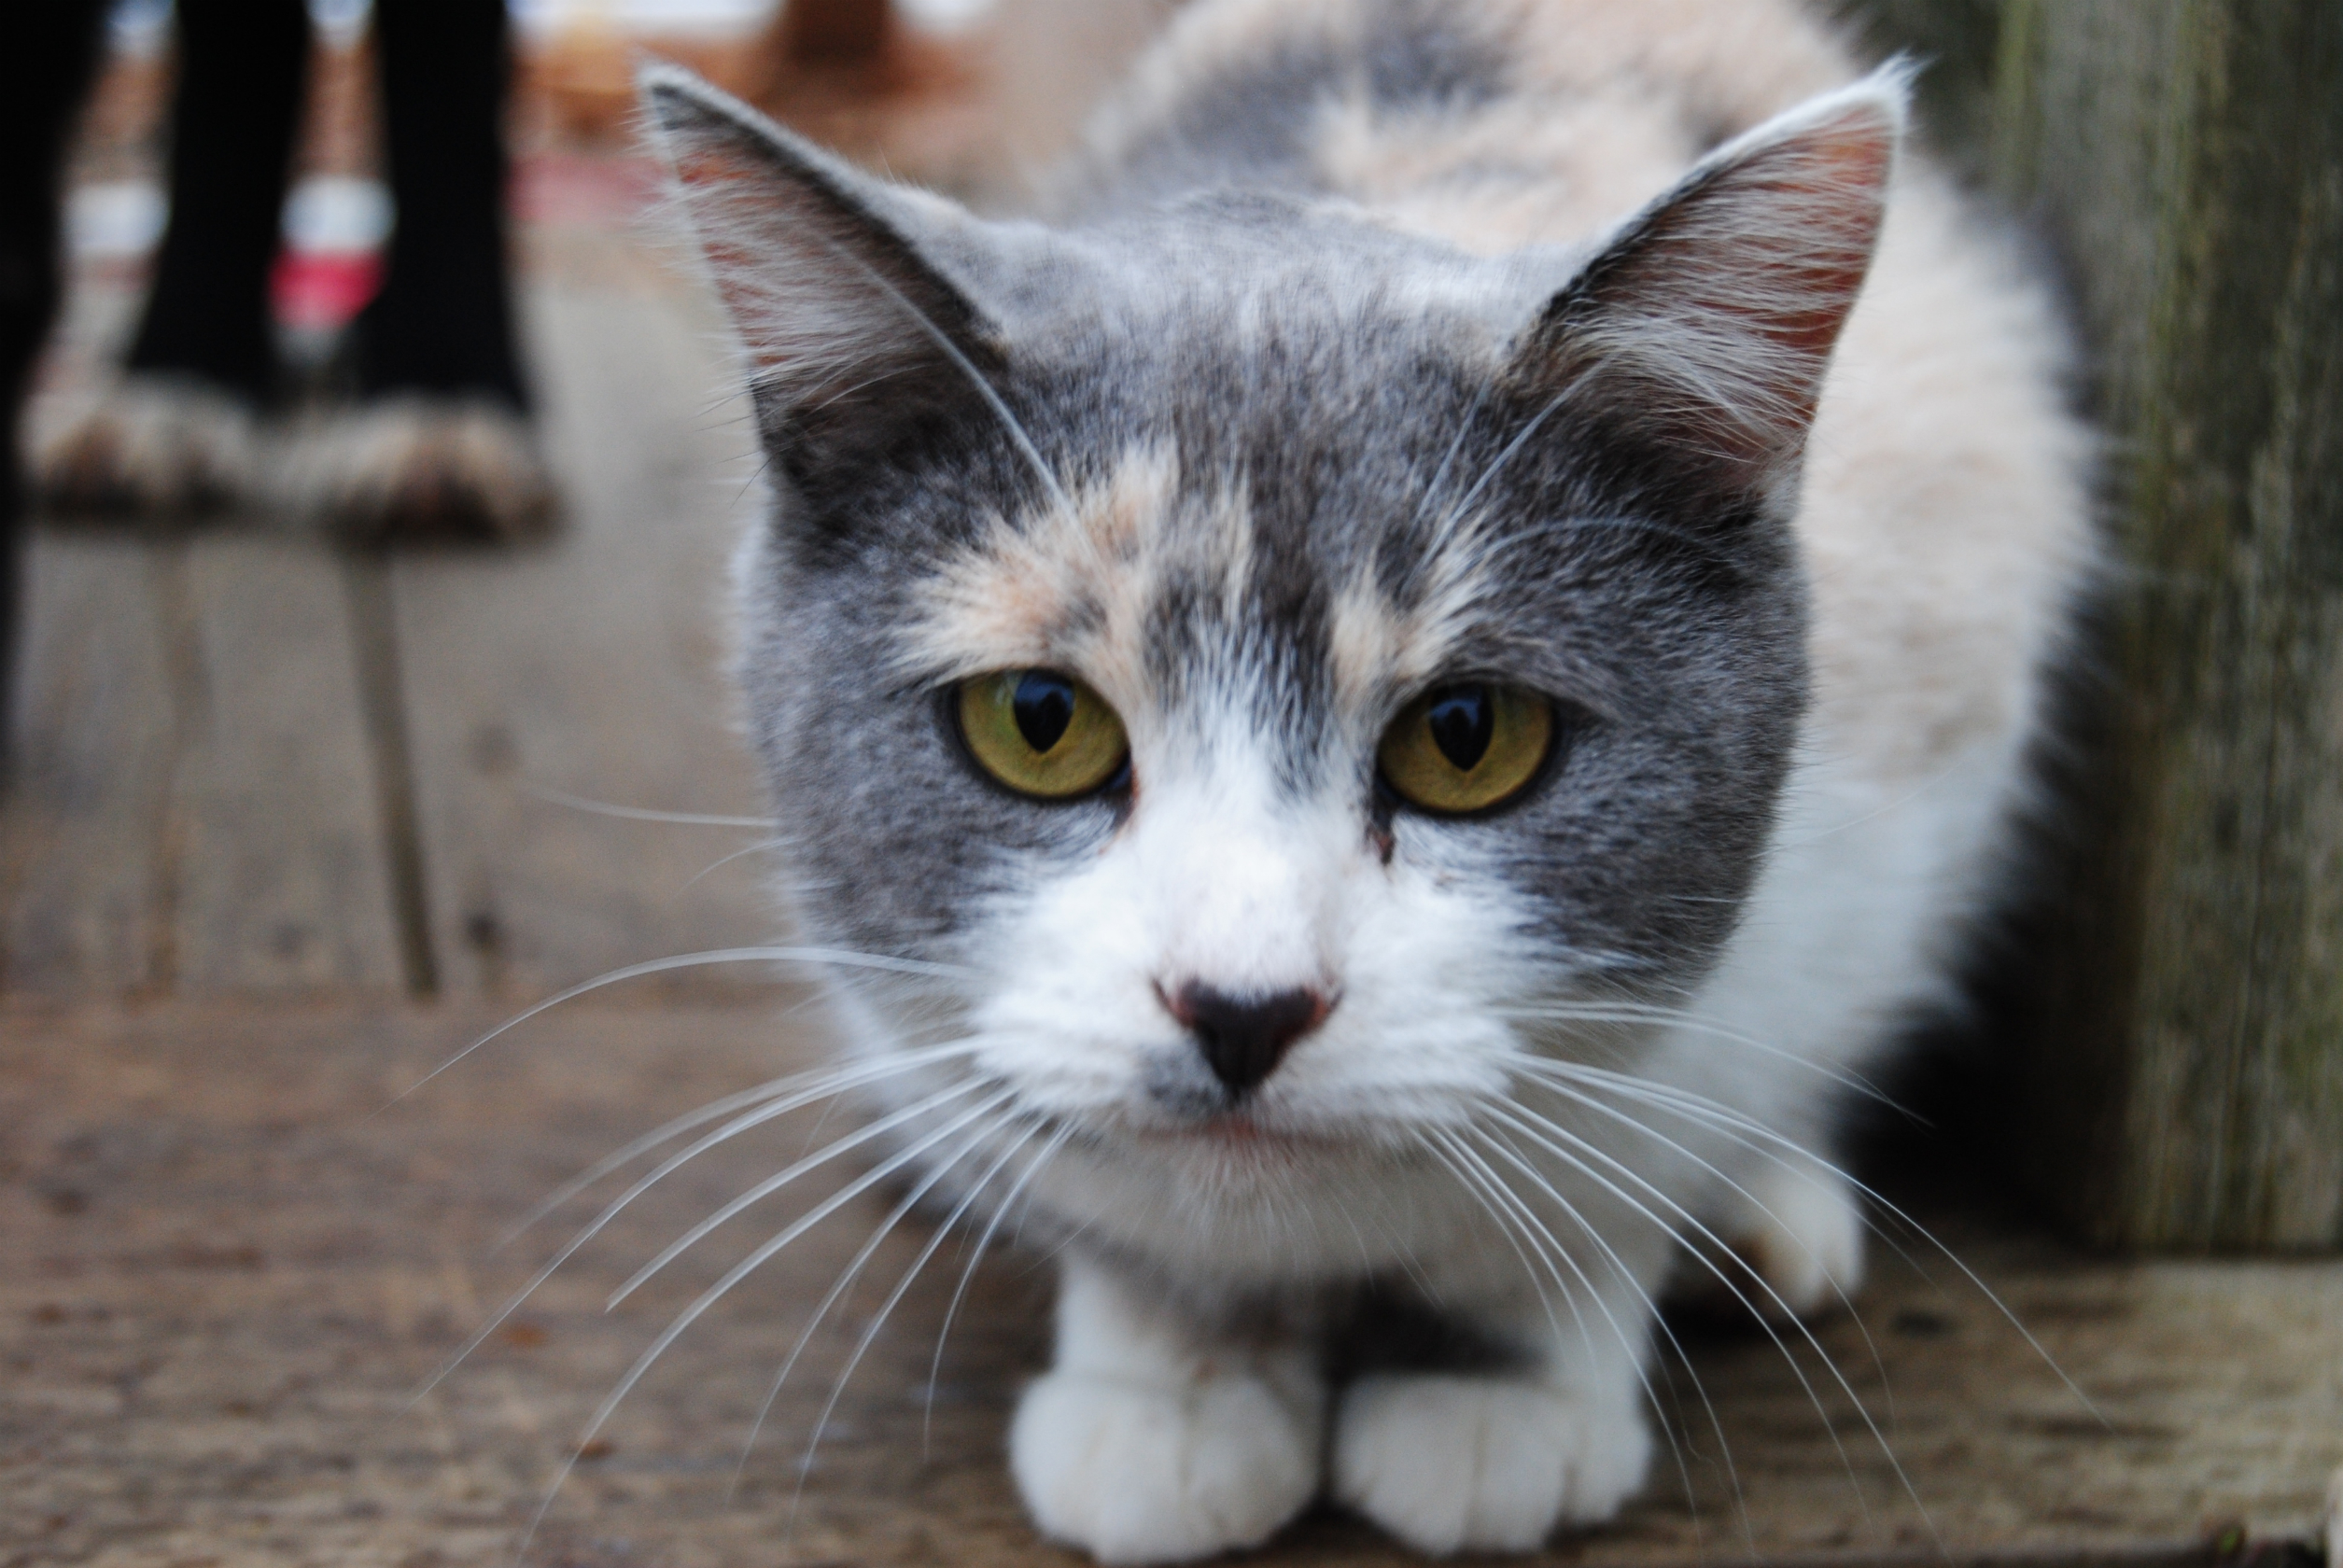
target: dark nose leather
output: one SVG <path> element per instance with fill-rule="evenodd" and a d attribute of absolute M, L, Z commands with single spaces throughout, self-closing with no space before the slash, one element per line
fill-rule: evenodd
<path fill-rule="evenodd" d="M 1190 982 L 1172 999 L 1173 1015 L 1188 1029 L 1211 1070 L 1234 1098 L 1252 1090 L 1272 1072 L 1291 1044 L 1324 1020 L 1326 1001 L 1315 990 L 1298 988 L 1260 995 L 1233 995 L 1199 982 Z"/>

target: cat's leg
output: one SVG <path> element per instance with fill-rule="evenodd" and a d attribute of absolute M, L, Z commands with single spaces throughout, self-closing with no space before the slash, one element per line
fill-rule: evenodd
<path fill-rule="evenodd" d="M 1557 1301 L 1551 1316 L 1541 1302 L 1517 1303 L 1471 1314 L 1476 1331 L 1495 1342 L 1527 1347 L 1518 1368 L 1481 1374 L 1382 1373 L 1362 1377 L 1345 1392 L 1335 1422 L 1333 1485 L 1339 1498 L 1410 1545 L 1430 1553 L 1533 1550 L 1560 1524 L 1592 1524 L 1609 1519 L 1644 1481 L 1653 1448 L 1640 1375 L 1649 1338 L 1644 1289 L 1613 1283 L 1600 1304 L 1582 1298 L 1573 1313 Z"/>
<path fill-rule="evenodd" d="M 1057 1364 L 1024 1393 L 1011 1432 L 1011 1464 L 1026 1503 L 1044 1533 L 1111 1562 L 1172 1562 L 1258 1544 L 1304 1507 L 1318 1490 L 1326 1395 L 1312 1343 L 1217 1341 L 1173 1317 L 1110 1270 L 1090 1261 L 1069 1259 L 1059 1301 Z"/>

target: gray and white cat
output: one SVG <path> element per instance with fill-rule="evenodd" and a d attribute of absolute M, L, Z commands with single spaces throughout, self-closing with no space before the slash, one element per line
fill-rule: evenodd
<path fill-rule="evenodd" d="M 1802 1314 L 1840 1299 L 1860 1274 L 1860 1207 L 1828 1158 L 1838 1091 L 1916 1007 L 1943 1002 L 1961 928 L 1990 899 L 2069 606 L 2090 565 L 2083 435 L 2055 392 L 2063 337 L 2043 295 L 1938 175 L 1898 153 L 1904 78 L 1859 73 L 1827 31 L 1782 0 L 1201 0 L 1181 12 L 1095 131 L 1050 222 L 1000 222 L 853 171 L 678 71 L 646 77 L 651 111 L 740 342 L 776 497 L 742 563 L 746 689 L 807 934 L 923 973 L 854 973 L 834 993 L 921 1183 L 1060 1251 L 1057 1363 L 1025 1393 L 1009 1438 L 1014 1474 L 1042 1531 L 1114 1561 L 1177 1561 L 1261 1541 L 1324 1491 L 1423 1549 L 1519 1548 L 1615 1511 L 1647 1475 L 1651 1302 L 1675 1269 L 1706 1270 L 1761 1310 Z M 1424 1331 L 1364 1366 L 1342 1348 L 1367 1309 Z"/>

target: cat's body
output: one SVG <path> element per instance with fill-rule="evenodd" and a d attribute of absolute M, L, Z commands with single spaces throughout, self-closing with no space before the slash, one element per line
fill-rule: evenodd
<path fill-rule="evenodd" d="M 749 357 L 782 494 L 746 561 L 748 688 L 809 932 L 831 945 L 947 966 L 943 978 L 842 983 L 841 1012 L 932 1171 L 1066 1257 L 1057 1365 L 1026 1394 L 1011 1445 L 1019 1482 L 1044 1530 L 1115 1560 L 1190 1557 L 1260 1539 L 1324 1488 L 1424 1548 L 1531 1546 L 1558 1522 L 1606 1518 L 1644 1477 L 1649 1299 L 1690 1254 L 1761 1310 L 1823 1307 L 1859 1272 L 1858 1205 L 1825 1160 L 1843 1087 L 1916 1007 L 1942 1002 L 1959 931 L 1993 890 L 2048 658 L 2089 555 L 2079 431 L 2053 387 L 2061 338 L 2042 298 L 1932 173 L 1904 164 L 1859 307 L 1900 111 L 1895 81 L 1865 81 L 1814 22 L 1775 0 L 1200 0 L 1144 61 L 1067 183 L 1056 228 L 985 224 L 778 142 L 677 77 L 651 92 Z M 964 694 L 999 671 L 1063 671 L 1119 715 L 1128 760 L 1089 792 L 1045 800 L 989 779 Z M 1517 794 L 1465 812 L 1416 808 L 1393 781 L 1395 735 L 1443 694 L 1545 704 L 1556 737 Z M 1328 1373 L 1361 1293 L 1446 1327 L 1422 1363 Z"/>

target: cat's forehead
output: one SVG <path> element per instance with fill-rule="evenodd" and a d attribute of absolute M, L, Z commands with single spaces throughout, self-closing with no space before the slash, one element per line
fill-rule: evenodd
<path fill-rule="evenodd" d="M 1225 723 L 1233 706 L 1254 715 L 1256 729 L 1298 759 L 1335 731 L 1376 725 L 1393 693 L 1418 687 L 1441 669 L 1471 631 L 1481 593 L 1456 553 L 1452 567 L 1396 574 L 1382 567 L 1393 530 L 1373 516 L 1295 516 L 1280 508 L 1294 501 L 1256 475 L 1189 455 L 1168 435 L 1126 443 L 1089 478 L 1021 512 L 993 517 L 921 577 L 905 645 L 907 658 L 925 675 L 961 676 L 1007 667 L 1049 666 L 1080 674 L 1139 728 Z"/>
<path fill-rule="evenodd" d="M 1135 227 L 1096 243 L 1010 330 L 1010 362 L 1030 379 L 1017 399 L 1054 470 L 1047 484 L 1026 483 L 921 562 L 903 648 L 909 671 L 929 679 L 1033 665 L 1065 669 L 1093 683 L 1135 727 L 1224 725 L 1234 712 L 1297 767 L 1329 738 L 1372 736 L 1396 703 L 1466 660 L 1502 590 L 1506 557 L 1486 548 L 1490 530 L 1506 531 L 1507 485 L 1481 486 L 1496 378 L 1536 279 L 1332 215 L 1298 222 L 1283 203 L 1256 227 L 1242 208 L 1230 221 Z"/>

